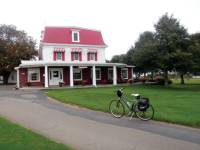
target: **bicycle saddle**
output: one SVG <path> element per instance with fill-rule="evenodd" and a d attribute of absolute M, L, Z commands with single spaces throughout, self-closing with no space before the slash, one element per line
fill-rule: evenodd
<path fill-rule="evenodd" d="M 131 96 L 137 97 L 141 95 L 132 93 Z"/>
<path fill-rule="evenodd" d="M 133 95 L 136 99 L 140 99 L 140 94 L 133 94 L 135 93 L 131 94 L 132 97 Z"/>

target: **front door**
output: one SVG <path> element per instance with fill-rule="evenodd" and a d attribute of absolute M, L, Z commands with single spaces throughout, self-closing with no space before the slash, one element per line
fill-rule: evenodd
<path fill-rule="evenodd" d="M 59 82 L 63 82 L 63 68 L 49 68 L 49 85 L 59 85 Z"/>

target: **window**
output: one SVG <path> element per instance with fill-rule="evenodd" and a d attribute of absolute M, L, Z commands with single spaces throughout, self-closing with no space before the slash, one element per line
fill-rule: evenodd
<path fill-rule="evenodd" d="M 31 80 L 34 81 L 38 80 L 38 78 L 37 73 L 32 73 L 31 76 Z"/>
<path fill-rule="evenodd" d="M 57 71 L 53 71 L 53 76 L 54 78 L 58 78 L 59 76 L 59 72 Z"/>
<path fill-rule="evenodd" d="M 72 31 L 72 42 L 79 42 L 80 40 L 79 35 L 79 31 Z"/>
<path fill-rule="evenodd" d="M 87 55 L 87 59 L 88 61 L 92 60 L 93 61 L 97 61 L 97 52 L 88 52 Z"/>
<path fill-rule="evenodd" d="M 32 69 L 28 69 L 28 81 L 31 82 L 39 82 L 40 80 L 40 69 L 39 68 L 36 68 Z"/>
<path fill-rule="evenodd" d="M 108 80 L 113 80 L 113 69 L 112 68 L 108 68 Z"/>
<path fill-rule="evenodd" d="M 77 68 L 74 68 L 73 70 L 73 74 L 74 80 L 82 80 L 82 70 Z"/>
<path fill-rule="evenodd" d="M 74 52 L 74 60 L 79 60 L 79 53 L 78 52 Z"/>
<path fill-rule="evenodd" d="M 62 52 L 54 51 L 54 61 L 59 60 L 60 60 L 64 61 L 65 59 L 65 52 L 64 51 Z"/>
<path fill-rule="evenodd" d="M 73 60 L 78 61 L 82 61 L 82 52 L 73 52 L 72 50 L 71 55 L 71 61 L 75 61 Z"/>
<path fill-rule="evenodd" d="M 128 68 L 123 68 L 121 71 L 121 75 L 122 79 L 128 79 Z"/>
<path fill-rule="evenodd" d="M 62 52 L 56 52 L 56 60 L 62 60 Z"/>
<path fill-rule="evenodd" d="M 14 75 L 11 75 L 11 80 L 14 81 L 15 80 Z"/>
<path fill-rule="evenodd" d="M 101 80 L 101 69 L 100 68 L 96 68 L 96 80 Z"/>
<path fill-rule="evenodd" d="M 3 76 L 0 76 L 0 81 L 3 81 Z"/>
<path fill-rule="evenodd" d="M 101 80 L 101 68 L 96 68 L 95 72 L 96 70 L 96 80 Z M 93 71 L 91 71 L 91 78 L 93 78 Z"/>
<path fill-rule="evenodd" d="M 89 59 L 91 60 L 95 60 L 95 53 L 89 53 L 89 57 L 91 57 Z"/>

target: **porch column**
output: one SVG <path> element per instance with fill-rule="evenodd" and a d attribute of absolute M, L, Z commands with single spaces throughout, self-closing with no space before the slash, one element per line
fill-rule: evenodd
<path fill-rule="evenodd" d="M 71 64 L 70 69 L 70 87 L 73 87 L 74 86 L 73 77 L 73 66 Z"/>
<path fill-rule="evenodd" d="M 131 72 L 132 78 L 130 79 L 133 79 L 134 78 L 133 73 L 133 67 L 131 68 Z"/>
<path fill-rule="evenodd" d="M 17 68 L 17 88 L 20 88 L 20 84 L 19 75 L 19 68 Z"/>
<path fill-rule="evenodd" d="M 96 69 L 94 64 L 92 71 L 93 71 L 93 86 L 97 87 L 96 86 Z"/>
<path fill-rule="evenodd" d="M 113 85 L 117 85 L 117 70 L 116 66 L 113 66 Z"/>
<path fill-rule="evenodd" d="M 49 66 L 45 65 L 45 88 L 48 88 L 49 87 L 48 78 L 48 67 Z"/>

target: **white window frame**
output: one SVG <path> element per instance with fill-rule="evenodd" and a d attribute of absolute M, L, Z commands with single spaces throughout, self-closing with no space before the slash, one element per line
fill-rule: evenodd
<path fill-rule="evenodd" d="M 128 68 L 122 68 L 121 71 L 121 78 L 123 79 L 128 79 Z M 122 72 L 125 71 L 127 72 L 127 77 L 125 78 L 123 77 Z"/>
<path fill-rule="evenodd" d="M 80 42 L 80 36 L 79 31 L 72 31 L 72 42 Z M 76 37 L 73 35 L 77 34 L 77 40 L 73 39 Z"/>
<path fill-rule="evenodd" d="M 96 80 L 101 80 L 101 72 L 101 68 L 96 68 L 95 70 L 96 76 Z M 100 73 L 99 72 L 100 76 L 99 78 L 97 78 L 97 75 L 96 71 L 99 71 Z M 91 78 L 93 78 L 93 69 L 91 69 Z"/>
<path fill-rule="evenodd" d="M 63 54 L 62 53 L 64 52 L 56 52 L 56 60 L 60 61 L 60 60 L 64 59 L 62 57 Z M 60 55 L 61 57 L 59 59 L 58 57 L 58 53 L 62 54 Z"/>
<path fill-rule="evenodd" d="M 73 52 L 73 60 L 75 61 L 79 61 L 79 52 Z M 76 53 L 78 57 L 76 58 L 78 59 L 75 59 L 75 55 Z"/>
<path fill-rule="evenodd" d="M 90 59 L 89 60 L 95 61 L 95 53 L 91 52 L 89 53 L 89 57 Z M 91 59 L 92 57 L 93 54 L 93 59 Z"/>
<path fill-rule="evenodd" d="M 77 68 L 73 68 L 73 75 L 74 81 L 81 81 L 82 79 L 82 69 Z M 79 79 L 75 79 L 74 73 L 77 71 L 80 71 L 81 74 L 81 78 Z"/>
<path fill-rule="evenodd" d="M 32 69 L 28 69 L 28 82 L 40 82 L 40 68 L 30 68 Z M 31 74 L 33 73 L 37 73 L 38 74 L 37 77 L 38 75 L 38 80 L 32 80 L 31 78 Z"/>
<path fill-rule="evenodd" d="M 95 71 L 96 75 L 96 80 L 101 80 L 101 68 L 96 68 Z M 97 73 L 96 72 L 99 71 L 99 78 L 97 78 Z"/>
<path fill-rule="evenodd" d="M 113 68 L 108 68 L 108 80 L 113 80 Z M 109 79 L 109 71 L 112 70 L 112 79 Z"/>

